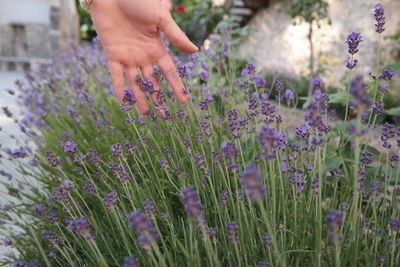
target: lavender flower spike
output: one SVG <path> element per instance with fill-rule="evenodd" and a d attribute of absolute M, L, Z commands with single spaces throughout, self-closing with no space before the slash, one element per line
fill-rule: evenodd
<path fill-rule="evenodd" d="M 251 201 L 253 202 L 257 202 L 262 200 L 266 198 L 267 194 L 266 192 L 266 188 L 264 184 L 262 184 L 262 180 L 261 173 L 257 166 L 253 165 L 254 164 L 249 164 L 246 169 L 246 170 L 242 175 L 242 182 L 246 188 L 249 195 Z"/>
<path fill-rule="evenodd" d="M 183 200 L 185 207 L 186 212 L 187 212 L 190 217 L 201 218 L 202 218 L 204 206 L 202 205 L 200 201 L 200 197 L 198 193 L 195 189 L 193 185 L 183 189 L 181 192 L 183 195 Z"/>
<path fill-rule="evenodd" d="M 348 35 L 346 42 L 348 45 L 348 52 L 353 55 L 355 54 L 359 51 L 358 47 L 361 42 L 363 41 L 360 33 L 352 32 L 352 33 Z"/>
<path fill-rule="evenodd" d="M 139 265 L 139 260 L 136 258 L 132 256 L 129 256 L 124 259 L 124 263 L 123 267 L 138 267 Z"/>
<path fill-rule="evenodd" d="M 157 229 L 153 226 L 148 215 L 142 213 L 140 209 L 137 209 L 136 211 L 128 215 L 128 221 L 129 221 L 132 228 L 134 228 L 139 235 L 138 240 L 139 244 L 146 252 L 150 252 L 151 248 L 151 247 L 159 237 Z"/>
<path fill-rule="evenodd" d="M 375 31 L 378 33 L 382 33 L 385 29 L 384 26 L 385 24 L 384 9 L 383 5 L 381 3 L 377 3 L 374 7 L 374 15 L 376 22 L 375 27 L 376 27 Z"/>

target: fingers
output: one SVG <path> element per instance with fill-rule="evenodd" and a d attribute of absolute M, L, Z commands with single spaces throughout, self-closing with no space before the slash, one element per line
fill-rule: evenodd
<path fill-rule="evenodd" d="M 168 39 L 175 47 L 183 52 L 190 53 L 194 53 L 198 51 L 198 50 L 197 46 L 193 44 L 175 22 L 170 14 L 166 9 L 162 14 L 161 22 L 159 27 L 162 32 L 164 32 Z"/>
<path fill-rule="evenodd" d="M 153 67 L 149 65 L 141 68 L 141 71 L 144 78 L 152 82 L 154 90 L 155 91 L 151 95 L 152 100 L 156 109 L 157 114 L 161 117 L 164 117 L 164 113 L 166 105 L 165 105 L 159 82 L 157 80 L 154 76 L 154 71 Z"/>
<path fill-rule="evenodd" d="M 176 70 L 174 63 L 169 55 L 166 53 L 165 55 L 160 58 L 157 62 L 162 71 L 164 76 L 167 80 L 173 89 L 179 102 L 185 105 L 188 101 L 188 97 L 184 90 L 184 86 Z"/>
<path fill-rule="evenodd" d="M 124 82 L 124 75 L 122 67 L 120 63 L 110 61 L 109 63 L 109 67 L 114 86 L 117 99 L 121 102 L 123 97 L 123 91 L 125 87 Z"/>
<path fill-rule="evenodd" d="M 126 72 L 129 83 L 135 96 L 137 101 L 136 103 L 137 107 L 142 115 L 143 115 L 147 114 L 149 110 L 145 95 L 145 94 L 139 87 L 137 83 L 138 71 L 136 67 L 131 66 L 126 68 Z"/>

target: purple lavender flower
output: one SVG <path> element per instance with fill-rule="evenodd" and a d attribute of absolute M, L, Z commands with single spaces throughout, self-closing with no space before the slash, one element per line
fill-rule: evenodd
<path fill-rule="evenodd" d="M 284 95 L 285 99 L 288 101 L 289 101 L 293 100 L 295 96 L 294 95 L 293 91 L 290 89 L 286 89 Z"/>
<path fill-rule="evenodd" d="M 366 150 L 361 153 L 360 162 L 366 165 L 368 165 L 372 163 L 372 159 L 371 159 L 373 155 L 372 153 L 367 150 Z"/>
<path fill-rule="evenodd" d="M 239 227 L 237 223 L 235 222 L 228 222 L 226 228 L 226 229 L 228 233 L 228 241 L 232 243 L 237 243 L 239 240 L 239 236 L 237 236 L 238 230 L 239 232 Z"/>
<path fill-rule="evenodd" d="M 7 149 L 6 153 L 7 152 L 14 158 L 20 158 L 20 159 L 24 158 L 28 156 L 27 150 L 25 148 L 21 147 L 11 151 L 10 149 Z"/>
<path fill-rule="evenodd" d="M 164 220 L 169 220 L 170 217 L 168 213 L 162 213 L 161 216 Z"/>
<path fill-rule="evenodd" d="M 306 182 L 305 178 L 303 174 L 299 173 L 300 174 L 297 174 L 296 180 L 295 182 L 297 186 L 296 192 L 298 193 L 302 193 L 304 189 L 304 187 L 306 183 Z"/>
<path fill-rule="evenodd" d="M 246 188 L 251 201 L 253 202 L 257 202 L 262 200 L 266 198 L 267 194 L 265 185 L 263 183 L 262 185 L 262 180 L 261 173 L 257 166 L 253 165 L 254 164 L 250 164 L 246 167 L 246 171 L 241 175 L 243 184 Z"/>
<path fill-rule="evenodd" d="M 266 81 L 264 77 L 260 75 L 256 75 L 254 78 L 254 80 L 256 87 L 260 89 L 265 87 L 266 83 Z"/>
<path fill-rule="evenodd" d="M 373 104 L 372 110 L 374 114 L 378 115 L 383 114 L 384 110 L 384 105 L 383 101 L 379 101 L 381 100 L 377 101 Z"/>
<path fill-rule="evenodd" d="M 48 216 L 50 223 L 54 225 L 59 223 L 59 217 L 57 211 L 58 210 L 54 207 L 51 207 L 48 212 Z"/>
<path fill-rule="evenodd" d="M 199 77 L 200 75 L 200 80 L 204 82 L 206 82 L 208 80 L 209 76 L 209 72 L 205 70 L 203 70 L 201 71 Z"/>
<path fill-rule="evenodd" d="M 139 267 L 139 260 L 136 258 L 132 256 L 129 256 L 124 259 L 124 263 L 123 267 Z"/>
<path fill-rule="evenodd" d="M 351 70 L 351 69 L 355 68 L 358 64 L 358 60 L 356 59 L 351 60 L 351 58 L 349 57 L 347 57 L 345 63 L 346 61 L 346 67 Z"/>
<path fill-rule="evenodd" d="M 200 201 L 200 197 L 194 186 L 190 186 L 184 189 L 180 192 L 183 194 L 183 201 L 185 208 L 186 211 L 190 217 L 201 218 L 202 218 L 203 214 L 204 207 L 201 203 Z"/>
<path fill-rule="evenodd" d="M 315 195 L 319 195 L 319 189 L 320 185 L 319 180 L 318 178 L 314 178 L 311 182 L 311 187 L 313 191 L 313 192 Z"/>
<path fill-rule="evenodd" d="M 177 71 L 179 74 L 181 78 L 188 78 L 191 74 L 190 70 L 189 70 L 183 62 L 179 61 L 176 64 Z"/>
<path fill-rule="evenodd" d="M 151 248 L 151 247 L 156 241 L 159 237 L 157 229 L 153 226 L 148 215 L 142 213 L 140 209 L 138 209 L 132 213 L 128 215 L 128 221 L 129 221 L 132 228 L 134 228 L 138 235 L 139 235 L 138 240 L 139 244 L 146 252 L 150 252 Z"/>
<path fill-rule="evenodd" d="M 222 201 L 222 205 L 223 207 L 227 207 L 227 204 L 229 203 L 227 203 L 229 199 L 229 195 L 228 192 L 223 192 L 220 196 L 220 200 Z"/>
<path fill-rule="evenodd" d="M 279 132 L 274 128 L 270 127 L 266 127 L 262 126 L 260 130 L 258 137 L 258 143 L 260 144 L 262 151 L 263 149 L 263 154 L 264 158 L 269 159 L 271 159 L 276 157 L 276 150 L 278 149 L 282 150 L 286 148 L 287 143 L 287 139 L 285 133 L 281 132 Z"/>
<path fill-rule="evenodd" d="M 160 164 L 162 169 L 166 171 L 169 171 L 170 169 L 170 167 L 168 161 L 165 157 L 161 157 L 160 160 Z"/>
<path fill-rule="evenodd" d="M 132 89 L 128 88 L 129 89 L 123 90 L 123 97 L 122 102 L 125 104 L 132 105 L 136 103 L 137 101 L 137 100 Z"/>
<path fill-rule="evenodd" d="M 111 148 L 112 155 L 115 157 L 119 157 L 122 153 L 123 149 L 122 144 L 121 146 L 118 142 L 117 144 L 112 145 Z"/>
<path fill-rule="evenodd" d="M 312 84 L 312 85 L 314 89 L 314 91 L 321 90 L 323 89 L 324 85 L 323 81 L 322 80 L 319 76 L 317 76 L 313 79 Z"/>
<path fill-rule="evenodd" d="M 92 194 L 96 194 L 97 192 L 96 188 L 95 187 L 90 181 L 86 180 L 85 179 L 83 186 L 84 190 L 87 192 Z"/>
<path fill-rule="evenodd" d="M 68 229 L 73 232 L 81 235 L 85 237 L 85 239 L 89 240 L 93 240 L 95 238 L 94 234 L 92 230 L 92 227 L 88 220 L 90 219 L 86 216 L 83 217 L 79 218 L 76 218 L 69 223 Z"/>
<path fill-rule="evenodd" d="M 376 22 L 375 27 L 376 27 L 375 31 L 378 33 L 382 33 L 385 29 L 384 26 L 385 24 L 384 9 L 383 5 L 381 3 L 377 3 L 374 7 L 374 15 Z"/>
<path fill-rule="evenodd" d="M 196 167 L 200 169 L 205 167 L 206 163 L 206 162 L 203 155 L 199 154 L 195 154 L 193 155 Z"/>
<path fill-rule="evenodd" d="M 363 41 L 360 33 L 352 32 L 352 33 L 348 35 L 346 42 L 348 45 L 348 52 L 353 55 L 357 53 L 359 51 L 358 48 L 359 44 Z"/>
<path fill-rule="evenodd" d="M 393 218 L 395 219 L 391 219 L 389 222 L 389 226 L 391 227 L 392 231 L 399 232 L 400 230 L 400 218 Z"/>
<path fill-rule="evenodd" d="M 46 153 L 47 159 L 49 163 L 52 167 L 56 167 L 59 166 L 59 159 L 52 153 L 54 152 L 48 151 Z"/>
<path fill-rule="evenodd" d="M 381 79 L 388 81 L 390 81 L 395 74 L 395 73 L 394 69 L 393 69 L 389 67 L 390 68 L 386 68 L 379 77 Z"/>
<path fill-rule="evenodd" d="M 385 94 L 389 93 L 389 85 L 386 83 L 382 83 L 380 90 L 381 92 Z"/>
<path fill-rule="evenodd" d="M 42 204 L 38 204 L 34 206 L 33 205 L 32 210 L 38 218 L 42 218 L 44 217 L 45 209 L 44 205 Z"/>
<path fill-rule="evenodd" d="M 336 231 L 344 222 L 343 216 L 341 212 L 333 210 L 330 210 L 326 218 L 327 222 L 328 222 L 330 227 L 332 231 Z"/>
<path fill-rule="evenodd" d="M 383 141 L 383 147 L 390 149 L 392 145 L 391 146 L 390 140 L 396 136 L 396 129 L 394 125 L 386 122 L 384 125 L 383 125 L 380 139 Z"/>
<path fill-rule="evenodd" d="M 256 66 L 253 64 L 247 64 L 245 69 L 242 70 L 242 75 L 245 76 L 250 77 L 255 75 L 256 73 Z"/>
<path fill-rule="evenodd" d="M 395 168 L 396 166 L 400 161 L 400 156 L 397 154 L 393 154 L 395 153 L 391 154 L 390 159 L 391 164 L 391 168 Z"/>
<path fill-rule="evenodd" d="M 363 219 L 362 217 L 361 223 L 364 228 L 369 228 L 370 225 L 369 220 L 369 219 L 364 217 Z"/>
<path fill-rule="evenodd" d="M 266 234 L 264 235 L 263 235 L 262 239 L 264 246 L 269 247 L 273 246 L 272 245 L 272 239 L 270 235 Z"/>
<path fill-rule="evenodd" d="M 380 194 L 381 187 L 379 181 L 373 181 L 370 185 L 370 196 L 374 199 L 375 199 L 379 198 Z"/>
<path fill-rule="evenodd" d="M 358 108 L 358 109 L 362 111 L 365 110 L 370 107 L 372 102 L 368 94 L 367 87 L 368 89 L 368 84 L 364 82 L 363 77 L 359 74 L 351 83 L 350 93 L 353 97 L 354 101 L 354 106 Z"/>
<path fill-rule="evenodd" d="M 348 211 L 349 205 L 346 203 L 344 202 L 339 205 L 340 211 L 344 213 Z"/>
<path fill-rule="evenodd" d="M 146 200 L 143 204 L 144 208 L 148 214 L 149 214 L 151 218 L 154 218 L 157 212 L 153 201 L 149 200 Z"/>
<path fill-rule="evenodd" d="M 55 244 L 61 244 L 65 241 L 64 240 L 63 238 L 58 236 L 54 233 L 50 231 L 46 230 L 45 229 L 42 233 L 43 238 L 44 237 L 52 243 Z"/>
<path fill-rule="evenodd" d="M 64 146 L 64 151 L 68 153 L 75 154 L 77 152 L 76 145 L 73 141 L 67 141 Z"/>
<path fill-rule="evenodd" d="M 209 237 L 213 237 L 216 236 L 217 233 L 219 229 L 217 228 L 219 227 L 211 227 L 207 229 L 207 234 Z"/>
<path fill-rule="evenodd" d="M 9 238 L 3 238 L 2 242 L 3 240 L 3 246 L 4 246 L 8 247 L 6 246 L 12 246 L 13 243 L 11 239 Z"/>
<path fill-rule="evenodd" d="M 279 93 L 283 92 L 284 88 L 284 84 L 282 80 L 276 80 L 274 87 L 277 92 Z"/>
<path fill-rule="evenodd" d="M 235 143 L 227 141 L 224 141 L 221 145 L 221 149 L 224 153 L 225 157 L 229 159 L 233 159 L 237 157 L 239 152 L 237 148 L 236 147 Z"/>
<path fill-rule="evenodd" d="M 106 194 L 103 199 L 103 201 L 105 205 L 106 208 L 111 211 L 112 210 L 116 207 L 118 199 L 118 195 L 117 190 L 113 189 L 110 193 Z"/>

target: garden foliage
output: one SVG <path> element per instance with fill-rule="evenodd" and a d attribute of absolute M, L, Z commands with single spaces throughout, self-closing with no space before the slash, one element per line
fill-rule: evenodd
<path fill-rule="evenodd" d="M 26 76 L 26 81 L 18 83 L 20 90 L 19 103 L 27 108 L 24 118 L 19 119 L 4 108 L 8 116 L 14 119 L 26 137 L 18 149 L 4 149 L 3 160 L 17 165 L 22 178 L 5 182 L 15 200 L 1 207 L 0 225 L 7 236 L 2 243 L 16 250 L 2 259 L 4 264 L 12 263 L 16 266 L 281 266 L 341 266 L 379 265 L 396 266 L 400 261 L 400 197 L 399 174 L 400 127 L 390 124 L 374 126 L 377 115 L 383 112 L 382 98 L 390 89 L 390 80 L 395 78 L 393 69 L 377 67 L 379 71 L 367 78 L 352 76 L 351 70 L 357 67 L 356 55 L 363 37 L 357 33 L 349 34 L 348 87 L 343 89 L 348 100 L 349 113 L 344 123 L 337 123 L 321 78 L 313 79 L 313 99 L 308 103 L 304 122 L 300 122 L 293 133 L 285 121 L 291 112 L 281 112 L 295 105 L 297 96 L 287 82 L 275 78 L 267 81 L 257 73 L 256 66 L 249 64 L 237 74 L 228 31 L 222 35 L 212 35 L 210 47 L 192 56 L 185 63 L 175 58 L 177 69 L 191 98 L 186 107 L 178 104 L 160 72 L 154 74 L 162 85 L 163 93 L 157 96 L 169 106 L 161 119 L 153 111 L 143 117 L 134 109 L 135 97 L 128 88 L 125 92 L 124 104 L 120 106 L 115 99 L 106 60 L 96 40 L 92 46 L 79 47 Z M 377 34 L 382 34 L 383 7 L 376 5 Z M 148 95 L 154 93 L 152 83 L 139 77 L 137 82 Z M 370 147 L 373 128 L 380 133 L 379 147 Z"/>

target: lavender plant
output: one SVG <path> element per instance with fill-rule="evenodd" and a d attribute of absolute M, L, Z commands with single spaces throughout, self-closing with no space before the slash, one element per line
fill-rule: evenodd
<path fill-rule="evenodd" d="M 5 169 L 1 173 L 10 180 L 2 182 L 10 189 L 10 202 L 1 206 L 0 219 L 4 245 L 15 249 L 2 258 L 2 263 L 17 266 L 304 266 L 338 266 L 379 265 L 396 266 L 400 261 L 400 196 L 399 171 L 400 127 L 389 123 L 377 127 L 375 117 L 384 108 L 372 100 L 375 94 L 380 97 L 391 89 L 388 82 L 396 77 L 391 70 L 381 70 L 373 82 L 383 89 L 373 92 L 370 84 L 361 75 L 349 80 L 349 107 L 356 117 L 343 127 L 336 126 L 322 78 L 313 79 L 313 99 L 307 107 L 304 120 L 291 131 L 286 121 L 296 100 L 295 91 L 283 80 L 267 81 L 258 73 L 255 65 L 249 64 L 239 74 L 234 71 L 236 63 L 229 35 L 213 35 L 210 47 L 192 56 L 185 63 L 175 58 L 179 74 L 184 80 L 191 101 L 185 108 L 176 103 L 161 73 L 154 73 L 165 91 L 157 96 L 158 103 L 167 103 L 162 118 L 157 117 L 158 105 L 147 116 L 142 116 L 134 109 L 135 97 L 127 88 L 122 106 L 116 104 L 105 59 L 97 42 L 91 46 L 78 48 L 61 56 L 35 73 L 27 73 L 25 82 L 18 82 L 20 93 L 18 102 L 28 110 L 21 119 L 5 109 L 7 115 L 14 119 L 26 137 L 17 149 L 3 148 L 3 161 L 17 166 L 20 178 L 12 177 Z M 380 146 L 374 148 L 369 145 L 374 127 L 380 130 Z M 360 35 L 352 34 L 348 41 L 351 51 L 355 53 Z M 149 97 L 152 93 L 151 85 L 139 77 L 138 81 Z M 270 99 L 274 89 L 278 98 Z M 281 112 L 285 105 L 288 112 Z"/>

